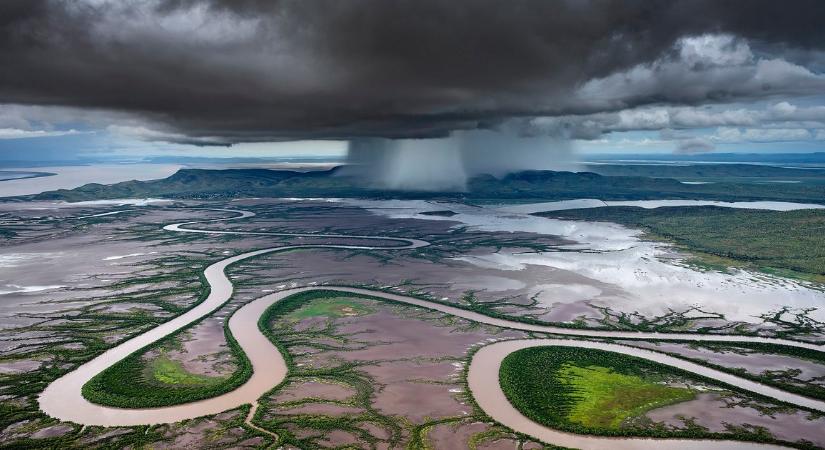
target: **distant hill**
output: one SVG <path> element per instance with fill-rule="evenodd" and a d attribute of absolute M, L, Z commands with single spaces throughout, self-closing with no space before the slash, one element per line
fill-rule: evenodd
<path fill-rule="evenodd" d="M 753 163 L 783 166 L 792 165 L 825 165 L 825 152 L 797 153 L 714 153 L 684 154 L 667 154 L 657 153 L 635 154 L 629 153 L 621 154 L 613 153 L 588 155 L 589 161 L 640 162 L 644 161 L 651 162 L 702 163 L 740 163 L 744 164 Z"/>
<path fill-rule="evenodd" d="M 820 179 L 825 181 L 825 169 L 807 169 L 780 167 L 768 165 L 751 164 L 640 164 L 622 163 L 624 164 L 592 164 L 586 165 L 587 170 L 601 175 L 618 176 L 637 176 L 684 179 L 773 179 L 782 178 L 790 180 L 805 180 Z"/>
<path fill-rule="evenodd" d="M 498 178 L 488 175 L 475 176 L 468 183 L 467 192 L 396 191 L 379 189 L 359 184 L 356 179 L 338 174 L 336 169 L 306 172 L 260 169 L 228 169 L 224 170 L 182 169 L 166 179 L 143 181 L 128 181 L 111 185 L 89 184 L 73 189 L 51 191 L 23 198 L 27 199 L 76 201 L 100 199 L 147 197 L 188 198 L 230 198 L 246 196 L 271 197 L 350 197 L 383 198 L 430 198 L 492 200 L 499 199 L 532 201 L 579 198 L 624 199 L 655 199 L 660 198 L 734 200 L 777 200 L 811 202 L 825 202 L 825 184 L 764 185 L 749 183 L 718 183 L 698 185 L 684 184 L 674 179 L 639 176 L 606 176 L 588 172 L 524 171 Z"/>

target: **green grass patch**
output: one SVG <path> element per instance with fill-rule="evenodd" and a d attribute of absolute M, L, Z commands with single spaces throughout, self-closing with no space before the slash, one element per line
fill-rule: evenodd
<path fill-rule="evenodd" d="M 348 297 L 326 297 L 313 299 L 309 302 L 285 315 L 286 319 L 292 321 L 299 321 L 303 319 L 314 317 L 325 317 L 333 319 L 350 316 L 359 316 L 372 313 L 374 309 L 367 306 L 364 302 L 354 298 Z"/>
<path fill-rule="evenodd" d="M 502 362 L 499 375 L 501 387 L 511 404 L 524 415 L 537 422 L 550 427 L 574 433 L 615 436 L 698 437 L 720 438 L 724 436 L 748 440 L 765 440 L 765 437 L 711 433 L 704 429 L 690 428 L 682 430 L 672 430 L 650 425 L 649 421 L 634 419 L 655 408 L 694 398 L 694 392 L 686 388 L 667 386 L 665 382 L 691 380 L 698 383 L 707 383 L 705 379 L 680 370 L 639 358 L 601 350 L 553 346 L 522 349 L 510 354 Z"/>
<path fill-rule="evenodd" d="M 638 376 L 618 373 L 609 368 L 597 366 L 580 367 L 570 364 L 565 364 L 557 371 L 556 376 L 572 393 L 576 400 L 571 406 L 567 419 L 575 423 L 591 427 L 617 428 L 627 419 L 637 417 L 653 409 L 675 403 L 695 398 L 695 393 L 689 389 L 672 387 L 646 380 Z"/>
<path fill-rule="evenodd" d="M 84 385 L 82 389 L 83 396 L 94 403 L 124 408 L 140 408 L 170 406 L 210 398 L 232 390 L 241 385 L 251 376 L 252 370 L 251 364 L 230 333 L 226 334 L 228 344 L 240 368 L 227 377 L 208 377 L 189 373 L 177 362 L 161 356 L 147 362 L 144 356 L 147 352 L 172 344 L 185 328 L 128 356 L 97 375 Z"/>
<path fill-rule="evenodd" d="M 176 405 L 213 397 L 232 390 L 244 383 L 252 375 L 252 367 L 247 357 L 227 328 L 228 320 L 224 323 L 224 331 L 228 346 L 239 368 L 230 375 L 223 377 L 206 377 L 189 373 L 177 362 L 161 356 L 148 361 L 144 357 L 148 352 L 175 345 L 184 332 L 199 323 L 203 318 L 186 326 L 163 338 L 136 351 L 95 376 L 82 387 L 82 395 L 93 403 L 124 408 L 144 408 Z"/>
<path fill-rule="evenodd" d="M 216 384 L 224 380 L 227 377 L 213 376 L 207 376 L 188 372 L 182 364 L 178 361 L 173 360 L 164 355 L 155 358 L 148 364 L 147 371 L 150 379 L 159 383 L 167 385 L 180 385 L 199 386 Z"/>
<path fill-rule="evenodd" d="M 670 404 L 692 399 L 694 394 L 690 389 L 665 385 L 669 381 L 706 385 L 714 385 L 768 403 L 775 403 L 755 394 L 749 394 L 734 386 L 723 384 L 695 374 L 640 358 L 602 350 L 554 346 L 528 348 L 513 352 L 502 361 L 499 375 L 501 387 L 511 404 L 524 415 L 537 422 L 549 427 L 579 434 L 672 438 L 711 439 L 730 439 L 768 443 L 775 443 L 798 448 L 811 448 L 807 443 L 781 441 L 759 429 L 733 427 L 723 432 L 711 432 L 699 426 L 687 424 L 685 428 L 675 429 L 651 422 L 642 416 L 648 411 Z"/>

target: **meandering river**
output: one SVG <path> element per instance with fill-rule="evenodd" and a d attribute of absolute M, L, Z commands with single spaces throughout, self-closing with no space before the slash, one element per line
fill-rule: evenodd
<path fill-rule="evenodd" d="M 258 398 L 278 384 L 287 376 L 287 366 L 279 351 L 257 327 L 258 320 L 267 308 L 293 294 L 319 289 L 369 295 L 438 311 L 481 323 L 514 329 L 575 337 L 610 338 L 665 339 L 688 341 L 757 342 L 778 344 L 822 351 L 824 346 L 780 339 L 744 336 L 701 335 L 685 333 L 647 333 L 574 329 L 522 323 L 488 316 L 445 304 L 384 292 L 358 288 L 329 286 L 288 289 L 259 298 L 241 307 L 230 317 L 228 325 L 230 331 L 251 362 L 254 372 L 248 381 L 233 391 L 208 399 L 169 407 L 138 409 L 114 408 L 91 403 L 81 395 L 82 386 L 92 378 L 134 352 L 217 310 L 233 296 L 233 286 L 225 271 L 231 264 L 260 255 L 299 248 L 373 249 L 390 250 L 411 249 L 430 245 L 423 240 L 385 236 L 334 235 L 205 230 L 190 228 L 193 224 L 211 221 L 199 221 L 168 225 L 163 228 L 172 232 L 349 238 L 399 242 L 397 246 L 314 245 L 281 246 L 252 251 L 226 258 L 207 267 L 203 275 L 212 290 L 205 300 L 180 316 L 112 348 L 51 383 L 39 396 L 40 407 L 47 414 L 58 419 L 87 425 L 127 426 L 168 423 L 219 413 L 248 403 L 256 407 Z M 498 369 L 503 358 L 512 351 L 533 346 L 556 345 L 592 348 L 632 355 L 699 374 L 769 397 L 806 408 L 825 412 L 825 402 L 801 396 L 653 351 L 601 342 L 555 338 L 497 342 L 483 347 L 474 355 L 468 371 L 468 382 L 472 393 L 481 408 L 494 419 L 515 430 L 552 444 L 589 449 L 657 448 L 664 444 L 693 449 L 736 449 L 777 447 L 736 441 L 671 439 L 609 438 L 570 434 L 547 428 L 523 416 L 509 404 L 498 383 Z M 220 210 L 237 214 L 232 219 L 251 217 L 255 214 L 247 211 Z"/>

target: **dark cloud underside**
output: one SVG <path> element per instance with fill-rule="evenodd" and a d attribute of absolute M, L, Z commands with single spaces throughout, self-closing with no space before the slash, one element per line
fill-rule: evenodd
<path fill-rule="evenodd" d="M 131 2 L 32 0 L 3 0 L 0 7 L 0 102 L 110 109 L 133 113 L 170 127 L 169 131 L 196 139 L 210 135 L 229 142 L 289 138 L 376 136 L 394 137 L 442 135 L 453 129 L 486 127 L 513 116 L 552 115 L 594 112 L 669 100 L 667 83 L 613 105 L 585 102 L 570 93 L 592 79 L 603 78 L 641 64 L 668 58 L 679 38 L 707 33 L 726 33 L 749 40 L 752 46 L 807 54 L 825 48 L 825 1 L 640 0 L 570 1 L 397 1 L 374 0 L 344 1 L 166 0 Z M 712 92 L 672 100 L 697 104 L 730 95 L 748 98 L 750 91 Z"/>

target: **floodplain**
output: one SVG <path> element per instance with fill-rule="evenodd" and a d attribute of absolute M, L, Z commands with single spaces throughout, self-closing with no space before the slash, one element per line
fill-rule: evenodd
<path fill-rule="evenodd" d="M 1 205 L 3 242 L 0 254 L 4 350 L 0 370 L 3 393 L 0 444 L 5 447 L 132 447 L 344 448 L 540 448 L 553 443 L 498 423 L 477 402 L 466 378 L 476 352 L 493 342 L 555 336 L 529 327 L 553 326 L 557 333 L 594 331 L 624 334 L 575 338 L 649 349 L 811 399 L 822 399 L 823 352 L 774 344 L 705 342 L 701 335 L 773 337 L 815 346 L 823 342 L 822 288 L 815 282 L 732 266 L 718 271 L 692 267 L 687 250 L 659 240 L 649 240 L 640 230 L 616 224 L 543 218 L 488 205 L 416 201 L 241 199 L 234 201 L 175 200 L 80 203 L 33 202 Z M 586 354 L 566 348 L 536 347 L 536 353 L 560 358 L 553 373 L 544 362 L 533 372 L 523 360 L 501 370 L 503 388 L 510 378 L 546 386 L 551 371 L 558 389 L 542 392 L 567 398 L 566 409 L 551 419 L 530 412 L 532 398 L 508 399 L 519 411 L 541 425 L 583 436 L 620 436 L 631 444 L 644 437 L 690 439 L 721 446 L 757 442 L 800 448 L 824 447 L 822 411 L 719 383 L 664 365 L 609 352 Z M 227 324 L 237 310 L 267 296 L 304 287 L 311 290 L 283 297 L 247 328 L 259 330 L 282 356 L 288 370 L 257 401 L 216 414 L 174 423 L 103 427 L 63 421 L 40 411 L 39 395 L 47 386 L 104 352 L 191 310 L 211 293 L 204 271 L 209 265 L 234 256 L 275 247 L 291 247 L 241 259 L 225 269 L 232 288 L 227 301 L 195 321 L 111 364 L 82 389 L 86 402 L 123 408 L 165 408 L 209 399 L 243 387 L 251 377 L 250 350 L 237 345 Z M 366 289 L 376 295 L 347 294 L 323 289 L 328 285 Z M 656 290 L 666 280 L 678 289 L 667 301 Z M 427 304 L 457 307 L 466 317 L 428 308 Z M 388 299 L 394 294 L 417 300 L 425 306 L 415 306 Z M 668 338 L 668 333 L 696 334 L 696 342 Z M 656 334 L 660 339 L 631 340 L 625 333 Z M 393 249 L 406 237 L 427 244 Z M 501 320 L 502 325 L 485 324 L 470 313 Z M 771 365 L 759 368 L 742 355 L 755 356 Z M 175 232 L 163 227 L 186 222 Z M 746 296 L 757 301 L 736 303 Z"/>

